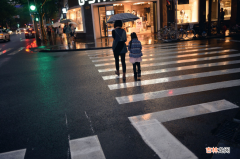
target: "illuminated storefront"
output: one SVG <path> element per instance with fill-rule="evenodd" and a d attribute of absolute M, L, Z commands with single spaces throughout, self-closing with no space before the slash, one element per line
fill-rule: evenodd
<path fill-rule="evenodd" d="M 199 21 L 199 0 L 178 0 L 177 7 L 177 22 L 178 24 L 187 23 L 198 23 Z"/>
<path fill-rule="evenodd" d="M 151 34 L 155 33 L 163 27 L 169 24 L 168 22 L 175 22 L 175 10 L 173 0 L 169 0 L 172 6 L 171 9 L 167 7 L 167 0 L 122 0 L 68 0 L 69 10 L 68 8 L 67 18 L 73 20 L 78 24 L 76 29 L 78 38 L 84 38 L 95 39 L 112 36 L 112 31 L 114 28 L 113 24 L 108 24 L 107 22 L 111 16 L 121 13 L 131 13 L 141 18 L 137 21 L 124 23 L 123 27 L 126 31 L 128 35 L 132 32 L 136 32 L 138 34 Z M 208 11 L 209 1 L 199 0 L 177 0 L 177 25 L 199 24 L 205 24 L 208 19 Z M 230 20 L 234 24 L 237 18 L 237 0 L 220 0 L 220 8 L 223 8 L 224 12 L 224 20 Z M 211 15 L 211 21 L 217 21 L 218 17 L 218 6 L 219 0 L 212 0 Z"/>
<path fill-rule="evenodd" d="M 67 19 L 71 19 L 72 20 L 76 23 L 77 23 L 76 30 L 75 30 L 78 34 L 78 32 L 82 32 L 86 31 L 84 29 L 83 21 L 84 23 L 83 16 L 82 7 L 79 6 L 78 8 L 74 8 L 72 9 L 70 8 L 67 13 Z"/>
<path fill-rule="evenodd" d="M 223 8 L 224 14 L 224 20 L 230 20 L 231 16 L 231 12 L 232 0 L 220 0 L 220 8 Z M 218 6 L 219 0 L 212 0 L 212 8 L 211 6 L 212 13 L 211 17 L 212 21 L 217 21 L 218 19 Z M 208 14 L 209 6 L 209 2 L 210 1 L 206 0 L 206 20 L 208 20 L 208 16 L 209 12 Z"/>
<path fill-rule="evenodd" d="M 123 24 L 123 28 L 126 30 L 127 34 L 129 34 L 133 32 L 139 33 L 141 34 L 152 33 L 156 32 L 157 26 L 156 18 L 157 18 L 156 2 L 139 2 L 135 3 L 131 2 L 133 3 L 119 3 L 102 6 L 98 6 L 99 21 L 100 29 L 100 36 L 103 37 L 112 36 L 112 31 L 114 28 L 113 24 L 107 24 L 107 22 L 114 14 L 125 13 L 131 13 L 139 17 L 140 18 L 136 21 L 131 22 L 127 22 Z"/>
<path fill-rule="evenodd" d="M 149 34 L 157 32 L 160 26 L 160 17 L 158 13 L 159 11 L 159 0 L 157 1 L 150 1 L 134 2 L 136 0 L 131 0 L 133 1 L 129 1 L 123 2 L 125 1 L 118 2 L 116 1 L 112 2 L 98 3 L 92 4 L 93 20 L 94 24 L 94 28 L 95 38 L 106 37 L 111 37 L 112 35 L 112 30 L 114 29 L 114 25 L 112 24 L 108 24 L 107 22 L 113 15 L 121 13 L 131 13 L 139 17 L 139 19 L 135 21 L 131 22 L 127 22 L 123 24 L 123 27 L 126 31 L 129 36 L 132 32 L 135 32 L 139 34 Z"/>

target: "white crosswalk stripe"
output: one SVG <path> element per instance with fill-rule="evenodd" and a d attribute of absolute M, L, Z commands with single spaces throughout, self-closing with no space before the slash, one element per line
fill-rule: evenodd
<path fill-rule="evenodd" d="M 149 56 L 151 57 L 155 56 L 170 55 L 180 54 L 187 53 L 191 53 L 200 51 L 211 50 L 215 49 L 219 49 L 222 47 L 212 47 L 212 48 L 196 49 L 185 50 L 181 51 L 165 52 L 166 51 L 162 52 L 157 52 L 149 54 L 144 54 L 144 58 Z M 104 59 L 92 60 L 92 62 L 96 62 L 109 61 L 114 61 L 115 59 L 114 60 L 113 55 L 109 56 L 107 57 L 109 58 L 105 57 Z M 127 56 L 126 59 L 129 59 L 129 56 Z M 92 57 L 89 58 L 92 59 Z M 232 50 L 234 50 L 233 48 Z"/>
<path fill-rule="evenodd" d="M 150 61 L 163 60 L 176 58 L 187 57 L 192 57 L 202 55 L 209 55 L 219 53 L 225 53 L 227 52 L 238 51 L 233 49 L 227 49 L 229 50 L 214 51 L 202 53 L 189 54 L 183 55 L 177 55 L 164 57 L 152 58 L 144 59 L 143 57 L 142 61 L 144 62 L 145 61 Z M 107 63 L 95 64 L 96 67 L 107 66 L 111 65 L 115 65 L 115 62 L 111 62 Z"/>
<path fill-rule="evenodd" d="M 163 52 L 178 50 L 193 49 L 201 48 L 206 47 L 209 45 L 204 45 L 202 46 L 195 46 L 185 47 L 179 48 L 167 49 L 159 48 L 155 48 L 155 51 L 154 49 L 145 49 L 141 50 L 145 53 L 146 53 L 150 52 L 148 51 L 151 50 L 151 52 L 156 52 L 154 51 L 158 52 L 160 50 Z M 87 52 L 88 56 L 91 56 L 89 57 L 93 56 L 105 54 L 108 55 L 106 54 L 111 54 L 113 53 L 112 50 L 109 50 L 111 49 L 105 51 L 99 52 L 94 51 L 96 52 Z"/>
<path fill-rule="evenodd" d="M 147 64 L 143 64 L 142 63 L 141 68 L 157 66 L 162 66 L 172 64 L 176 64 L 187 63 L 185 64 L 189 63 L 203 61 L 208 61 L 216 59 L 224 59 L 234 57 L 240 57 L 240 53 L 236 53 L 238 54 L 225 55 L 219 56 L 215 56 L 203 58 L 198 58 L 183 60 L 171 61 L 167 62 L 153 63 Z M 111 75 L 109 76 L 102 76 L 104 80 L 115 79 L 115 78 L 119 78 L 121 77 L 116 77 L 116 75 Z M 109 68 L 105 69 L 103 69 L 97 70 L 100 72 L 104 72 L 113 71 L 116 69 L 114 68 Z M 132 69 L 133 68 L 129 66 L 125 67 L 128 69 Z M 127 76 L 131 76 L 131 74 L 127 74 Z"/>
<path fill-rule="evenodd" d="M 0 51 L 0 55 L 1 55 L 5 54 L 11 50 L 12 50 L 12 48 L 8 48 L 8 49 Z"/>
<path fill-rule="evenodd" d="M 90 136 L 88 137 L 71 140 L 69 142 L 71 157 L 73 159 L 97 159 L 95 158 L 101 159 L 105 159 L 105 155 L 104 154 L 98 138 L 96 135 L 94 136 Z M 24 159 L 27 149 L 22 149 L 20 150 L 13 151 L 2 153 L 0 153 L 0 159 Z"/>
<path fill-rule="evenodd" d="M 19 50 L 13 51 L 14 52 L 7 54 L 11 56 L 12 55 L 14 55 L 23 50 L 25 47 L 22 47 L 18 49 Z"/>

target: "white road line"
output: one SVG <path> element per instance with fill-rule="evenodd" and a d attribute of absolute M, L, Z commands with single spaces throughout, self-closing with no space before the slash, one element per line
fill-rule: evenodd
<path fill-rule="evenodd" d="M 238 73 L 240 72 L 240 68 L 235 68 L 237 69 L 230 69 L 222 70 L 207 72 L 192 74 L 178 76 L 168 77 L 154 79 L 141 81 L 138 81 L 126 83 L 117 84 L 109 85 L 108 86 L 110 90 L 120 89 L 133 87 L 149 85 L 163 83 L 171 82 L 176 81 L 186 80 L 189 79 L 193 79 L 205 77 L 208 77 L 220 75 L 224 75 L 234 73 Z"/>
<path fill-rule="evenodd" d="M 153 70 L 146 71 L 142 71 L 141 73 L 142 77 L 144 75 L 156 74 L 169 72 L 178 71 L 193 69 L 203 68 L 208 67 L 206 68 L 217 66 L 221 66 L 235 64 L 240 63 L 240 60 L 236 60 L 232 61 L 229 61 L 213 63 L 201 64 L 197 65 L 193 65 L 178 67 L 169 68 Z M 112 75 L 110 78 L 111 79 L 121 78 L 120 76 Z M 126 77 L 130 77 L 133 76 L 133 73 L 128 73 L 127 72 Z M 104 80 L 108 80 L 109 78 L 110 77 L 105 77 Z"/>
<path fill-rule="evenodd" d="M 89 136 L 91 137 L 79 138 L 81 139 L 70 140 L 70 147 L 71 155 L 72 159 L 105 159 L 105 157 L 99 141 L 97 136 Z"/>
<path fill-rule="evenodd" d="M 140 124 L 132 123 L 132 124 L 136 129 L 139 133 L 146 144 L 162 159 L 197 159 L 197 157 L 180 142 L 160 123 L 156 120 L 148 120 L 150 121 L 145 121 Z"/>
<path fill-rule="evenodd" d="M 229 81 L 226 81 L 222 82 L 212 83 L 200 85 L 185 87 L 172 89 L 145 93 L 132 95 L 119 97 L 115 97 L 119 104 L 121 104 L 130 103 L 135 102 L 153 99 L 157 99 L 167 97 L 182 95 L 187 94 L 200 92 L 214 90 L 219 89 L 232 87 L 236 86 L 240 86 L 240 80 L 233 80 Z"/>
<path fill-rule="evenodd" d="M 19 52 L 23 50 L 25 47 L 22 47 L 17 50 L 7 55 L 14 55 Z"/>
<path fill-rule="evenodd" d="M 150 52 L 148 51 L 152 51 L 149 53 L 155 52 L 157 51 L 158 53 L 161 49 L 161 52 L 167 52 L 177 50 L 182 50 L 191 49 L 195 49 L 204 47 L 208 47 L 208 45 L 204 45 L 206 46 L 201 46 L 187 47 L 179 48 L 169 49 L 165 49 L 165 50 L 160 48 L 154 49 L 145 50 L 145 52 L 143 49 L 143 53 L 146 54 Z M 87 52 L 88 56 L 94 56 L 106 54 L 113 54 L 112 50 L 111 52 L 106 53 L 108 52 L 97 53 L 95 52 L 93 53 Z"/>
<path fill-rule="evenodd" d="M 223 47 L 214 47 L 210 48 L 199 49 L 187 50 L 182 51 L 166 52 L 168 53 L 164 52 L 159 52 L 148 54 L 144 54 L 142 58 L 149 57 L 149 56 L 151 57 L 155 56 L 170 55 L 181 54 L 186 53 L 190 53 L 188 52 L 192 53 L 194 52 L 203 51 L 216 49 L 220 49 Z M 109 56 L 108 56 L 104 58 L 102 57 L 101 59 L 93 60 L 91 61 L 94 62 L 110 61 L 114 61 L 115 60 L 113 56 L 113 55 Z M 126 56 L 126 59 L 129 59 L 129 56 Z M 90 59 L 93 59 L 91 56 Z M 235 51 L 237 51 L 236 49 Z"/>
<path fill-rule="evenodd" d="M 142 59 L 143 63 L 145 61 L 149 62 L 148 61 L 162 60 L 169 59 L 179 58 L 186 57 L 192 57 L 202 55 L 209 55 L 219 53 L 227 53 L 225 52 L 229 53 L 227 52 L 238 51 L 233 49 L 227 49 L 229 50 L 213 51 L 202 53 L 188 54 L 180 55 L 176 55 L 164 57 L 152 58 Z M 115 62 L 108 62 L 110 63 L 105 63 L 95 64 L 95 67 L 99 67 L 106 66 L 115 65 Z"/>
<path fill-rule="evenodd" d="M 20 150 L 13 151 L 2 153 L 0 153 L 0 159 L 24 159 L 25 153 L 26 153 L 26 149 L 22 149 Z"/>
<path fill-rule="evenodd" d="M 133 123 L 136 123 L 148 120 L 152 120 L 155 119 L 159 121 L 160 122 L 164 122 L 176 120 L 186 118 L 209 113 L 217 112 L 230 109 L 239 108 L 239 107 L 235 105 L 228 101 L 224 100 L 219 100 L 217 101 L 211 102 L 194 105 L 178 108 L 161 111 L 147 114 L 130 117 L 129 116 L 129 120 Z"/>
<path fill-rule="evenodd" d="M 4 50 L 0 52 L 0 55 L 4 54 L 10 51 L 11 50 L 13 49 L 11 48 Z"/>
<path fill-rule="evenodd" d="M 158 156 L 162 159 L 166 159 L 170 158 L 177 159 L 185 159 L 187 158 L 196 159 L 197 157 L 174 137 L 162 124 L 161 122 L 171 121 L 174 120 L 206 114 L 232 109 L 239 108 L 239 107 L 225 100 L 217 101 L 195 105 L 184 107 L 178 108 L 152 113 L 131 117 L 129 119 L 133 125 L 142 137 L 146 144 L 153 149 Z"/>
<path fill-rule="evenodd" d="M 240 53 L 236 54 L 228 55 L 219 56 L 216 56 L 204 58 L 199 58 L 184 60 L 174 61 L 158 63 L 144 64 L 141 65 L 141 68 L 148 67 L 158 66 L 165 65 L 173 64 L 186 63 L 202 61 L 207 61 L 215 59 L 223 59 L 233 57 L 239 57 L 240 55 Z M 103 76 L 101 77 L 105 80 L 109 80 L 112 79 L 121 78 L 121 76 L 111 75 L 107 75 L 109 76 Z M 116 69 L 114 68 L 108 68 L 106 69 L 100 69 L 99 72 L 106 72 L 113 71 Z M 164 72 L 165 69 L 162 69 L 155 71 L 152 73 L 150 72 L 145 74 L 150 74 L 159 73 Z M 126 74 L 126 77 L 133 76 L 131 73 L 127 73 L 129 74 Z M 127 69 L 132 69 L 132 67 L 128 66 Z M 181 68 L 186 68 L 184 67 L 178 67 Z M 195 66 L 194 64 L 193 66 Z M 191 67 L 190 65 L 189 67 Z M 171 67 L 170 69 L 172 69 Z M 142 75 L 144 75 L 143 73 Z M 121 68 L 120 69 L 121 71 Z M 166 69 L 167 71 L 167 68 Z"/>

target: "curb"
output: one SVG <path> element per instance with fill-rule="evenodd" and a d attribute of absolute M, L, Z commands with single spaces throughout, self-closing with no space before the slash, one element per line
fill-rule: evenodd
<path fill-rule="evenodd" d="M 35 49 L 39 52 L 59 52 L 74 51 L 79 51 L 94 50 L 109 49 L 113 47 L 99 47 L 97 48 L 92 48 L 78 49 L 62 50 L 39 50 L 39 48 L 31 48 L 32 50 L 36 50 Z M 156 44 L 167 43 L 174 43 L 187 41 L 200 40 L 212 39 L 217 38 L 235 37 L 239 36 L 238 33 L 237 35 L 221 36 L 217 36 L 209 37 L 194 39 L 181 40 L 171 41 L 161 41 L 160 43 L 156 43 Z M 149 44 L 152 45 L 156 45 L 154 44 Z"/>
<path fill-rule="evenodd" d="M 102 47 L 98 48 L 92 48 L 78 49 L 64 50 L 41 50 L 38 52 L 60 52 L 73 51 L 80 51 L 91 50 L 95 50 L 108 49 L 113 48 L 111 47 Z"/>

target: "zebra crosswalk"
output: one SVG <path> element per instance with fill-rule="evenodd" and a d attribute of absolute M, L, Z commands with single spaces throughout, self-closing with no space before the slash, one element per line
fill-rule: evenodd
<path fill-rule="evenodd" d="M 217 46 L 201 45 L 180 43 L 182 44 L 168 44 L 164 46 L 160 45 L 143 46 L 143 55 L 141 65 L 141 79 L 136 81 L 133 79 L 132 65 L 129 61 L 128 53 L 126 56 L 127 77 L 126 81 L 121 82 L 121 76 L 114 75 L 115 67 L 112 49 L 96 51 L 87 51 L 86 53 L 102 78 L 104 82 L 115 97 L 116 101 L 120 106 L 141 104 L 141 102 L 159 100 L 163 98 L 171 98 L 175 96 L 187 95 L 200 93 L 208 91 L 220 90 L 226 88 L 240 87 L 240 79 L 235 79 L 233 75 L 240 74 L 240 54 L 239 50 L 233 49 L 227 49 Z M 189 150 L 168 131 L 162 124 L 164 122 L 211 113 L 232 109 L 239 108 L 238 106 L 223 99 L 218 101 L 214 101 L 207 103 L 200 103 L 195 105 L 160 111 L 147 114 L 129 117 L 130 121 L 147 145 L 161 158 L 198 158 L 194 153 Z M 181 84 L 171 86 L 172 82 L 178 82 Z M 185 81 L 195 81 L 199 81 L 195 84 Z M 183 85 L 179 82 L 186 82 Z M 206 79 L 215 79 L 209 81 Z"/>
<path fill-rule="evenodd" d="M 165 49 L 165 45 L 162 49 L 161 46 L 156 45 L 148 51 L 144 51 L 144 50 L 149 49 L 149 46 L 143 47 L 143 55 L 142 59 L 141 68 L 142 70 L 141 75 L 149 78 L 146 80 L 125 82 L 121 83 L 109 84 L 108 86 L 110 90 L 127 89 L 133 87 L 137 87 L 153 85 L 171 82 L 176 81 L 182 81 L 192 79 L 197 79 L 205 77 L 210 77 L 222 75 L 230 75 L 234 73 L 239 73 L 239 68 L 232 68 L 218 70 L 208 71 L 208 68 L 213 68 L 225 66 L 229 66 L 230 67 L 235 64 L 239 64 L 239 60 L 240 54 L 237 49 L 224 49 L 221 47 L 211 47 L 207 45 L 193 45 L 181 44 L 179 45 L 172 45 L 176 47 L 175 49 Z M 169 90 L 162 90 L 150 92 L 143 92 L 139 94 L 133 94 L 125 96 L 116 97 L 117 102 L 120 104 L 128 103 L 159 98 L 183 94 L 192 93 L 216 89 L 232 87 L 240 85 L 238 80 L 231 80 L 227 81 L 224 81 L 206 84 L 202 84 L 194 86 L 185 87 L 179 88 L 173 88 Z M 122 77 L 114 75 L 115 65 L 113 55 L 102 57 L 95 57 L 96 54 L 101 54 L 110 53 L 113 51 L 110 49 L 106 50 L 99 50 L 97 53 L 95 50 L 86 52 L 93 63 L 102 77 L 104 81 L 110 81 Z M 161 77 L 163 73 L 175 73 L 189 70 L 193 70 L 198 73 L 193 73 L 175 76 Z M 129 57 L 126 57 L 127 69 L 132 69 L 131 65 L 128 61 Z M 149 79 L 150 75 L 155 75 L 160 76 L 160 78 L 155 78 Z M 182 64 L 186 66 L 174 67 L 169 67 L 169 65 L 178 65 Z M 133 76 L 133 73 L 127 73 L 126 76 L 128 78 Z M 204 63 L 191 65 L 196 62 Z M 179 50 L 178 46 L 184 46 Z M 204 70 L 204 71 L 199 72 L 199 69 Z M 170 90 L 172 93 L 168 94 Z M 159 69 L 155 68 L 162 67 Z"/>

